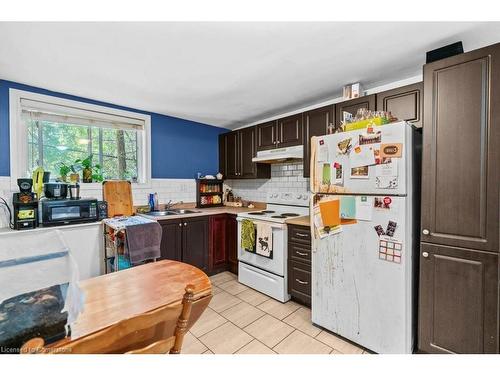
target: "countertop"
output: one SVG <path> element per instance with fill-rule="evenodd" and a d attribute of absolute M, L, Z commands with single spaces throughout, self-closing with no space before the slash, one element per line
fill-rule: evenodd
<path fill-rule="evenodd" d="M 188 208 L 198 212 L 194 213 L 173 215 L 156 217 L 138 213 L 138 215 L 157 221 L 170 220 L 180 219 L 193 217 L 206 216 L 221 214 L 239 214 L 237 213 L 256 211 L 261 210 L 266 208 L 259 205 L 253 208 L 243 207 L 231 207 L 227 206 L 207 208 L 202 208 L 182 207 L 184 208 Z"/>
<path fill-rule="evenodd" d="M 309 227 L 310 225 L 310 217 L 308 216 L 299 216 L 301 217 L 296 217 L 286 220 L 286 224 L 289 224 L 303 226 Z"/>
<path fill-rule="evenodd" d="M 13 234 L 18 234 L 38 232 L 61 229 L 72 228 L 91 226 L 100 225 L 102 221 L 94 221 L 96 222 L 83 223 L 79 223 L 59 226 L 39 227 L 34 229 L 18 230 L 11 229 L 8 227 L 0 228 L 0 236 L 4 235 Z"/>

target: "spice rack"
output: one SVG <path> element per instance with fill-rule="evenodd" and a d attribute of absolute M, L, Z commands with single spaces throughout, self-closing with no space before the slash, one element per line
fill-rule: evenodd
<path fill-rule="evenodd" d="M 223 206 L 223 180 L 215 179 L 196 179 L 196 187 L 197 191 L 196 196 L 197 197 L 196 204 L 196 208 L 218 207 Z"/>

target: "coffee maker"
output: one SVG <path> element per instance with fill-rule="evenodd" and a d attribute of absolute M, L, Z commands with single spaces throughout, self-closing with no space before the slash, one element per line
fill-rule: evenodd
<path fill-rule="evenodd" d="M 13 196 L 14 218 L 14 229 L 18 230 L 29 229 L 35 229 L 38 225 L 38 199 L 37 194 L 32 192 L 33 180 L 29 178 L 21 178 L 17 180 L 20 191 L 19 193 L 14 193 Z"/>

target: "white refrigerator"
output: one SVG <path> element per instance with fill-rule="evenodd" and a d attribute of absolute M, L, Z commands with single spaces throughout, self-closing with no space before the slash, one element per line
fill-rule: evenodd
<path fill-rule="evenodd" d="M 413 177 L 418 165 L 415 146 L 419 141 L 419 136 L 406 121 L 368 128 L 312 138 L 311 177 L 311 225 L 313 233 L 312 274 L 312 322 L 351 341 L 378 353 L 412 353 L 414 344 L 415 318 L 415 245 L 414 214 L 418 215 L 416 189 L 418 183 Z M 340 225 L 336 224 L 339 215 Z"/>

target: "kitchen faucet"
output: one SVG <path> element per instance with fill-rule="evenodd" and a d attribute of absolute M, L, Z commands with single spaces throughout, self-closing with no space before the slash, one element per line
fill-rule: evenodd
<path fill-rule="evenodd" d="M 172 200 L 169 200 L 165 205 L 165 210 L 169 210 L 172 209 L 173 206 L 179 204 L 183 204 L 183 201 L 176 202 L 172 202 Z"/>

